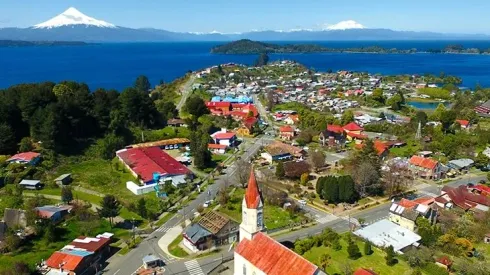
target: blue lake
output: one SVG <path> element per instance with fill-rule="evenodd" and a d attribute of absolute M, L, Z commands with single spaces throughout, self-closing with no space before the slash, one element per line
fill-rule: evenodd
<path fill-rule="evenodd" d="M 148 76 L 153 85 L 161 80 L 170 81 L 182 75 L 189 70 L 195 70 L 222 63 L 232 62 L 246 64 L 252 64 L 256 57 L 255 55 L 218 55 L 210 54 L 210 48 L 221 43 L 213 42 L 189 42 L 187 43 L 141 43 L 97 44 L 86 46 L 22 47 L 0 48 L 0 89 L 19 83 L 32 82 L 73 80 L 87 83 L 91 89 L 102 88 L 121 90 L 132 85 L 135 78 L 142 74 Z M 320 71 L 333 70 L 342 70 L 365 71 L 372 73 L 391 74 L 421 74 L 428 73 L 437 74 L 441 72 L 462 77 L 464 82 L 462 86 L 473 87 L 478 83 L 490 87 L 490 55 L 414 54 L 410 55 L 394 54 L 359 54 L 324 53 L 320 54 L 271 54 L 271 60 L 294 60 Z M 445 45 L 458 43 L 470 47 L 490 48 L 490 41 L 399 41 L 377 42 L 364 41 L 360 42 L 343 42 L 317 43 L 332 47 L 354 47 L 376 45 L 386 47 L 427 49 L 444 47 Z"/>

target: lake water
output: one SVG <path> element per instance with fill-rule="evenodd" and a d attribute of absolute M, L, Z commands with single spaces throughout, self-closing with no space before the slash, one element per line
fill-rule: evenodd
<path fill-rule="evenodd" d="M 425 102 L 411 101 L 407 101 L 406 104 L 418 109 L 432 110 L 436 109 L 440 102 Z M 450 106 L 450 103 L 446 102 L 442 103 L 447 107 Z"/>
<path fill-rule="evenodd" d="M 195 70 L 222 63 L 232 62 L 246 64 L 252 64 L 257 57 L 253 55 L 214 55 L 209 53 L 211 47 L 223 43 L 209 42 L 190 42 L 188 43 L 137 43 L 103 44 L 84 46 L 26 47 L 0 48 L 0 88 L 5 88 L 11 85 L 28 82 L 73 80 L 87 83 L 92 90 L 101 87 L 121 90 L 132 85 L 137 75 L 147 75 L 153 85 L 161 80 L 170 81 L 182 75 L 189 70 Z M 294 60 L 320 71 L 333 70 L 342 70 L 365 71 L 372 73 L 391 74 L 422 74 L 427 73 L 438 74 L 442 71 L 448 74 L 460 76 L 464 81 L 463 86 L 474 87 L 477 83 L 490 87 L 490 55 L 414 54 L 410 55 L 392 54 L 361 54 L 322 53 L 318 54 L 272 54 L 270 60 Z M 441 48 L 446 45 L 458 43 L 468 47 L 490 48 L 490 41 L 402 41 L 376 42 L 364 41 L 362 42 L 343 42 L 317 43 L 332 47 L 344 48 L 377 45 L 388 48 L 395 47 L 401 49 L 415 48 L 420 49 Z"/>

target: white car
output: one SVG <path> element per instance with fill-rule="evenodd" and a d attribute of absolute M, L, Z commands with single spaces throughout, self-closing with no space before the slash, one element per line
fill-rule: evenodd
<path fill-rule="evenodd" d="M 307 204 L 308 203 L 304 200 L 300 200 L 298 201 L 300 205 L 304 205 L 303 206 Z"/>
<path fill-rule="evenodd" d="M 204 201 L 203 207 L 205 208 L 209 207 L 212 202 L 213 201 L 209 200 L 205 202 Z"/>

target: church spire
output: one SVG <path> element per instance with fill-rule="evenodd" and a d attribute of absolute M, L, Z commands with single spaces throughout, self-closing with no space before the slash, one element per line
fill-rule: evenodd
<path fill-rule="evenodd" d="M 261 199 L 260 194 L 260 192 L 257 183 L 254 172 L 253 168 L 252 166 L 251 170 L 247 188 L 245 195 L 245 199 L 247 207 L 247 208 L 252 209 L 256 209 L 259 205 Z"/>

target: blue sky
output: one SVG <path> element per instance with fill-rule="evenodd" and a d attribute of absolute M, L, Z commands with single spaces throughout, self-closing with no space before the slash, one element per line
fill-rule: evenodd
<path fill-rule="evenodd" d="M 318 29 L 325 25 L 333 24 L 346 20 L 354 20 L 369 28 L 387 28 L 399 30 L 431 31 L 457 33 L 483 33 L 490 34 L 490 19 L 487 14 L 490 9 L 490 1 L 484 0 L 461 1 L 455 0 L 355 0 L 344 1 L 332 0 L 169 0 L 0 0 L 0 27 L 27 27 L 45 21 L 72 6 L 89 16 L 118 25 L 135 28 L 144 27 L 151 27 L 175 31 L 185 31 L 208 32 L 216 30 L 222 32 L 240 32 L 252 30 L 285 30 L 301 28 L 306 29 Z"/>

